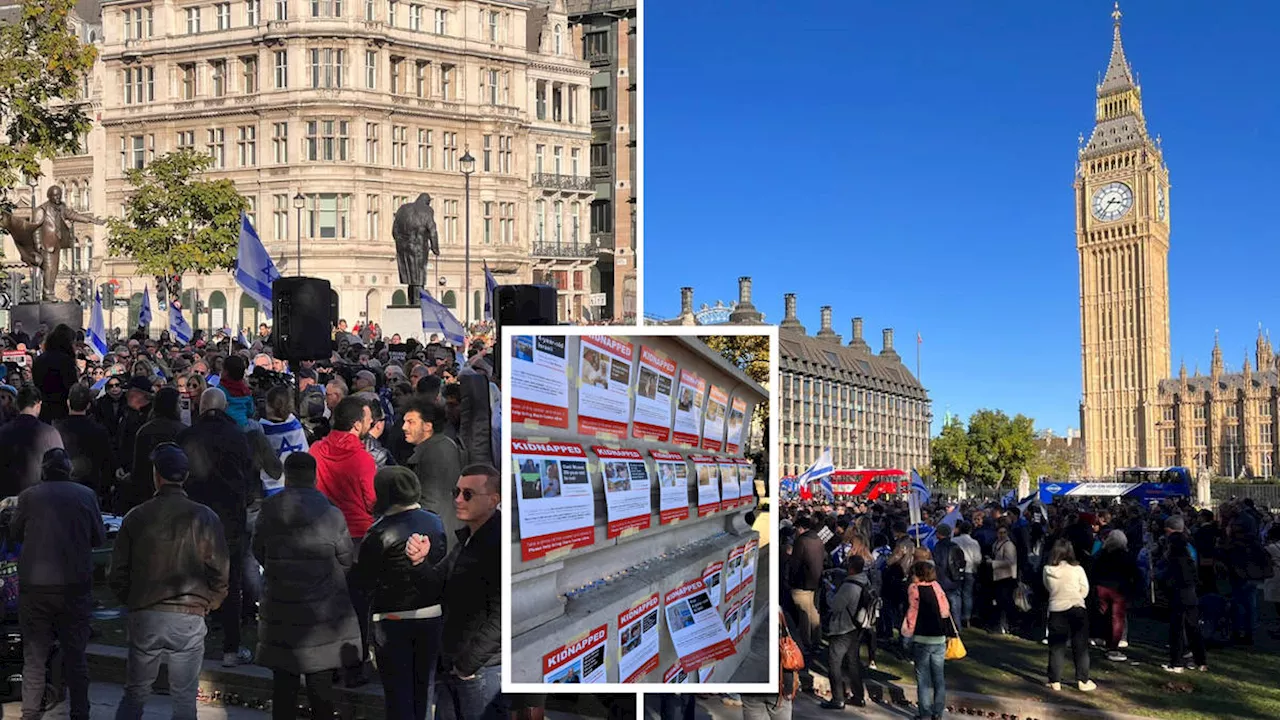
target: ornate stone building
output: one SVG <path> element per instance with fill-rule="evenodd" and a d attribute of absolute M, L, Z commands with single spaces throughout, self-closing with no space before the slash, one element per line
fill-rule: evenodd
<path fill-rule="evenodd" d="M 877 468 L 928 468 L 930 460 L 931 403 L 927 391 L 902 362 L 894 347 L 894 329 L 884 328 L 882 350 L 875 353 L 863 337 L 863 317 L 852 318 L 852 338 L 846 345 L 832 327 L 832 307 L 821 307 L 821 327 L 815 335 L 808 334 L 796 315 L 796 295 L 789 293 L 785 297 L 785 316 L 780 324 L 780 424 L 780 467 L 782 475 L 793 475 L 806 469 L 829 446 L 836 469 Z M 760 325 L 765 317 L 753 306 L 751 277 L 739 278 L 739 297 L 728 318 L 731 324 Z M 693 310 L 693 288 L 682 288 L 682 315 L 663 323 L 672 325 L 699 325 L 698 313 Z"/>

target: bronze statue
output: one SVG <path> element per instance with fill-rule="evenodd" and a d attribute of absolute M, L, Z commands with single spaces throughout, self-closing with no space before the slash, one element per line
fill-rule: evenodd
<path fill-rule="evenodd" d="M 55 288 L 60 266 L 61 250 L 74 247 L 74 237 L 68 222 L 84 222 L 102 225 L 105 221 L 94 216 L 82 214 L 63 204 L 62 188 L 56 185 L 47 190 L 47 202 L 36 208 L 34 219 L 29 221 L 9 213 L 0 213 L 0 228 L 9 232 L 13 237 L 21 259 L 26 264 L 42 274 L 42 301 L 51 302 L 56 300 Z"/>
<path fill-rule="evenodd" d="M 429 256 L 433 253 L 439 257 L 439 239 L 429 194 L 423 193 L 414 202 L 405 204 L 397 209 L 393 220 L 392 235 L 395 243 L 400 281 L 409 286 L 408 302 L 412 305 L 418 305 L 421 289 L 427 285 L 427 273 Z"/>

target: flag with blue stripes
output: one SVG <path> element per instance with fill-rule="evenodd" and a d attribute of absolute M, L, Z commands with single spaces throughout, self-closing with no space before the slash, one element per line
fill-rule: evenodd
<path fill-rule="evenodd" d="M 235 276 L 237 284 L 248 294 L 256 300 L 267 318 L 272 318 L 272 283 L 281 277 L 247 215 L 242 212 Z"/>
<path fill-rule="evenodd" d="M 144 286 L 144 291 L 139 312 L 138 323 L 141 326 L 149 326 L 153 318 L 149 290 L 149 286 Z"/>
<path fill-rule="evenodd" d="M 912 468 L 911 475 L 910 491 L 917 496 L 920 504 L 928 503 L 931 495 L 923 480 L 916 470 Z"/>
<path fill-rule="evenodd" d="M 1002 499 L 1002 507 L 1007 508 L 1011 505 L 1014 504 L 1017 499 L 1016 490 L 1012 489 L 1005 494 L 1005 495 Z"/>
<path fill-rule="evenodd" d="M 90 327 L 88 334 L 88 343 L 101 360 L 107 354 L 108 348 L 105 333 L 101 292 L 95 293 L 95 300 L 91 315 Z"/>
<path fill-rule="evenodd" d="M 958 505 L 954 505 L 943 518 L 939 521 L 938 525 L 947 524 L 952 528 L 954 537 L 954 531 L 961 520 L 962 516 Z"/>
<path fill-rule="evenodd" d="M 935 528 L 923 522 L 912 524 L 908 530 L 908 535 L 917 541 L 920 546 L 925 547 L 932 550 L 936 543 L 936 532 Z"/>
<path fill-rule="evenodd" d="M 179 304 L 175 302 L 170 305 L 169 313 L 170 325 L 169 329 L 172 337 L 175 341 L 182 345 L 190 344 L 193 334 L 192 328 L 183 316 L 181 308 Z"/>
<path fill-rule="evenodd" d="M 496 279 L 485 262 L 484 268 L 486 292 L 484 306 L 484 318 L 489 321 L 493 321 L 493 299 L 498 286 Z"/>
<path fill-rule="evenodd" d="M 799 484 L 807 484 L 820 479 L 828 477 L 834 472 L 834 469 L 830 447 L 823 449 L 823 451 L 815 462 L 798 477 Z M 829 482 L 825 484 L 829 487 Z"/>
<path fill-rule="evenodd" d="M 463 326 L 449 310 L 424 290 L 420 290 L 420 296 L 423 336 L 424 344 L 432 334 L 440 334 L 450 344 L 456 348 L 465 347 L 466 332 Z"/>
<path fill-rule="evenodd" d="M 243 328 L 239 332 L 237 338 L 237 342 L 245 348 L 249 348 L 250 346 L 247 336 Z"/>

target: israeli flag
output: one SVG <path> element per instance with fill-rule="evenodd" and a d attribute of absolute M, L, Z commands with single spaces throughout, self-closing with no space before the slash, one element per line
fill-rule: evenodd
<path fill-rule="evenodd" d="M 914 468 L 911 472 L 910 492 L 918 497 L 918 502 L 922 505 L 930 500 L 931 494 L 921 477 Z"/>
<path fill-rule="evenodd" d="M 954 537 L 954 531 L 962 518 L 958 505 L 953 505 L 945 516 L 940 520 L 939 525 L 946 524 L 952 528 Z"/>
<path fill-rule="evenodd" d="M 811 482 L 825 478 L 829 478 L 834 471 L 830 447 L 824 449 L 817 460 L 806 470 L 797 479 L 799 483 L 807 485 Z M 829 489 L 830 484 L 829 480 L 823 484 Z"/>
<path fill-rule="evenodd" d="M 178 303 L 174 302 L 170 306 L 169 314 L 170 322 L 169 330 L 171 335 L 175 341 L 182 345 L 190 344 L 193 333 L 192 328 L 183 316 L 182 311 Z"/>
<path fill-rule="evenodd" d="M 466 332 L 463 326 L 447 308 L 433 298 L 424 290 L 420 290 L 420 300 L 424 343 L 433 334 L 439 334 L 450 344 L 456 348 L 465 347 Z"/>
<path fill-rule="evenodd" d="M 236 282 L 243 290 L 257 301 L 267 318 L 272 318 L 272 283 L 281 277 L 246 214 L 242 212 L 235 276 Z"/>
<path fill-rule="evenodd" d="M 108 349 L 105 333 L 101 292 L 95 293 L 95 300 L 91 315 L 90 328 L 87 336 L 89 344 L 101 361 L 107 353 Z"/>
<path fill-rule="evenodd" d="M 908 529 L 908 535 L 917 541 L 917 545 L 932 550 L 936 544 L 936 529 L 922 522 L 916 522 Z"/>
<path fill-rule="evenodd" d="M 239 332 L 239 333 L 236 339 L 238 343 L 242 345 L 246 349 L 250 347 L 251 345 L 247 337 L 243 328 Z"/>
<path fill-rule="evenodd" d="M 486 290 L 484 306 L 484 316 L 485 320 L 492 321 L 493 317 L 492 307 L 494 295 L 498 286 L 496 279 L 485 263 L 484 268 Z"/>
<path fill-rule="evenodd" d="M 153 320 L 149 291 L 149 287 L 144 286 L 144 292 L 139 312 L 138 323 L 141 326 L 149 326 Z"/>
<path fill-rule="evenodd" d="M 1002 499 L 1002 507 L 1007 508 L 1017 501 L 1016 490 L 1011 489 Z"/>

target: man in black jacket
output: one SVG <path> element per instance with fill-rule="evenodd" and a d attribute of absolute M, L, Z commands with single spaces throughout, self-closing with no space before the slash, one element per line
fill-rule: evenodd
<path fill-rule="evenodd" d="M 89 674 L 86 651 L 90 633 L 93 572 L 92 549 L 105 543 L 105 533 L 95 492 L 72 480 L 72 462 L 66 450 L 54 447 L 43 456 L 43 482 L 22 492 L 10 524 L 10 540 L 25 544 L 19 559 L 19 579 L 22 593 L 18 620 L 23 639 L 22 704 L 24 718 L 39 718 L 45 693 L 46 667 L 55 635 L 60 639 L 65 678 L 70 694 L 70 717 L 74 720 L 89 719 Z"/>
<path fill-rule="evenodd" d="M 501 514 L 497 508 L 501 500 L 501 482 L 498 470 L 488 465 L 470 465 L 463 469 L 454 492 L 454 511 L 464 527 L 456 533 L 458 540 L 444 562 L 448 570 L 444 593 L 444 625 L 441 653 L 441 671 L 437 678 L 437 720 L 505 720 L 508 716 L 507 700 L 501 694 Z M 430 549 L 430 541 L 416 534 L 407 542 L 406 552 L 416 566 L 424 562 Z"/>
<path fill-rule="evenodd" d="M 45 453 L 52 449 L 63 447 L 61 436 L 54 428 L 38 418 L 43 404 L 40 389 L 27 383 L 18 390 L 16 406 L 20 414 L 0 427 L 0 497 L 17 496 L 21 491 L 39 484 L 42 476 L 41 466 Z"/>
<path fill-rule="evenodd" d="M 188 459 L 179 445 L 163 442 L 151 454 L 157 491 L 154 497 L 126 514 L 114 544 L 109 584 L 119 600 L 128 607 L 129 650 L 125 691 L 116 717 L 139 720 L 163 659 L 166 654 L 175 720 L 196 719 L 196 697 L 206 634 L 205 615 L 222 604 L 227 595 L 229 566 L 227 546 L 221 521 L 213 510 L 188 498 L 183 484 L 188 476 Z"/>
<path fill-rule="evenodd" d="M 940 523 L 936 529 L 937 541 L 932 551 L 932 556 L 936 568 L 937 580 L 947 597 L 949 606 L 955 608 L 958 615 L 962 606 L 961 594 L 966 575 L 966 561 L 963 551 L 952 539 L 952 527 L 946 523 Z"/>
<path fill-rule="evenodd" d="M 796 519 L 795 526 L 800 534 L 794 539 L 790 562 L 790 582 L 792 598 L 797 611 L 798 639 L 806 656 L 817 651 L 820 638 L 821 622 L 815 595 L 821 584 L 821 578 L 825 563 L 826 554 L 822 540 L 818 537 L 812 518 L 802 515 Z"/>
<path fill-rule="evenodd" d="M 72 479 L 93 489 L 101 503 L 107 498 L 115 467 L 110 434 L 100 423 L 88 414 L 93 400 L 93 392 L 88 385 L 81 383 L 72 387 L 68 393 L 69 415 L 55 422 L 54 427 L 58 431 L 72 463 Z"/>

